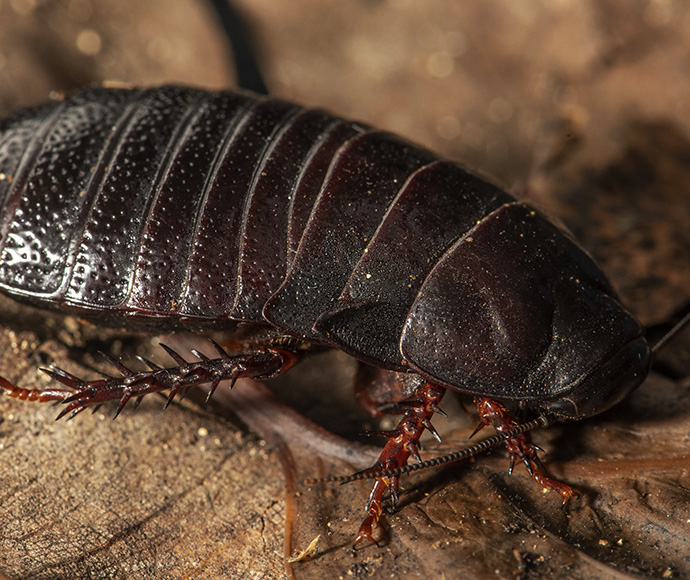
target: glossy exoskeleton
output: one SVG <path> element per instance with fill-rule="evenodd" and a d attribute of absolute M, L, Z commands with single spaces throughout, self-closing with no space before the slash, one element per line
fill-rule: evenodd
<path fill-rule="evenodd" d="M 171 388 L 171 396 L 192 384 L 246 376 L 265 378 L 288 369 L 310 345 L 335 347 L 382 369 L 419 376 L 418 385 L 376 468 L 401 465 L 417 454 L 416 444 L 447 388 L 477 396 L 483 422 L 505 430 L 512 421 L 494 400 L 513 400 L 564 418 L 578 419 L 606 410 L 643 382 L 652 358 L 640 324 L 623 308 L 606 278 L 570 235 L 537 211 L 455 164 L 387 133 L 272 98 L 237 92 L 213 92 L 174 86 L 151 89 L 92 89 L 16 113 L 0 123 L 0 287 L 8 296 L 108 324 L 143 324 L 155 329 L 235 327 L 240 323 L 274 329 L 273 339 L 240 356 L 231 356 L 218 346 L 219 358 L 189 363 L 173 352 L 177 367 L 135 373 L 120 365 L 124 378 L 83 381 L 56 369 L 50 373 L 70 388 L 30 392 L 2 382 L 9 395 L 38 400 L 62 400 L 67 414 L 114 399 L 124 403 L 154 391 Z M 571 489 L 547 478 L 526 435 L 510 440 L 512 459 L 519 456 L 542 484 L 570 497 Z M 378 479 L 358 539 L 369 539 L 379 516 L 383 491 L 390 486 L 395 496 L 397 477 Z"/>

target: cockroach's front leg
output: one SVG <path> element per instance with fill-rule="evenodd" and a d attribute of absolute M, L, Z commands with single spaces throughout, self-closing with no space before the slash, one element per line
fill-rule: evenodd
<path fill-rule="evenodd" d="M 541 485 L 544 489 L 557 491 L 562 496 L 564 505 L 573 495 L 579 495 L 571 487 L 549 477 L 544 466 L 540 460 L 537 453 L 539 449 L 532 441 L 528 432 L 507 439 L 506 443 L 510 459 L 510 474 L 518 458 L 524 463 L 531 477 Z M 481 423 L 476 428 L 473 435 L 487 425 L 493 425 L 497 432 L 503 433 L 518 425 L 503 405 L 492 399 L 484 398 L 475 401 Z"/>

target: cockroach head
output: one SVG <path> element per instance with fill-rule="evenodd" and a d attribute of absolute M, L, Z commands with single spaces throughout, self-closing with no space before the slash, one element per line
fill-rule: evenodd
<path fill-rule="evenodd" d="M 573 386 L 568 393 L 540 406 L 546 411 L 564 419 L 579 419 L 600 413 L 618 403 L 640 385 L 648 374 L 652 359 L 650 349 L 646 340 L 641 337 L 628 343 L 594 369 Z"/>
<path fill-rule="evenodd" d="M 577 419 L 604 411 L 624 397 L 641 383 L 649 369 L 651 357 L 641 324 L 622 307 L 613 289 L 591 258 L 565 233 L 530 208 L 517 204 L 488 218 L 446 253 L 426 279 L 408 315 L 400 344 L 401 352 L 412 368 L 433 382 L 461 391 L 488 398 L 521 401 L 567 418 Z"/>

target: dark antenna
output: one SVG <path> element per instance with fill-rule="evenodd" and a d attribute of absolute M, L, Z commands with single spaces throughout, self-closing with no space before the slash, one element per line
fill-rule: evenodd
<path fill-rule="evenodd" d="M 681 332 L 684 328 L 690 324 L 690 312 L 689 312 L 675 325 L 659 340 L 652 346 L 652 353 L 655 355 L 669 343 L 671 339 Z"/>
<path fill-rule="evenodd" d="M 509 430 L 492 436 L 471 447 L 448 454 L 444 456 L 433 458 L 420 463 L 405 466 L 397 468 L 376 470 L 372 468 L 346 476 L 329 476 L 322 478 L 305 480 L 305 484 L 326 483 L 339 483 L 343 484 L 358 480 L 373 479 L 381 477 L 394 477 L 429 468 L 470 458 L 486 451 L 504 442 L 508 439 L 536 428 L 550 426 L 554 421 L 554 417 L 548 414 L 544 414 L 531 421 L 520 424 Z"/>
<path fill-rule="evenodd" d="M 268 91 L 256 58 L 256 52 L 249 36 L 245 20 L 229 0 L 209 0 L 209 4 L 215 13 L 218 21 L 222 28 L 232 50 L 232 58 L 236 67 L 237 83 L 239 88 L 266 95 Z"/>

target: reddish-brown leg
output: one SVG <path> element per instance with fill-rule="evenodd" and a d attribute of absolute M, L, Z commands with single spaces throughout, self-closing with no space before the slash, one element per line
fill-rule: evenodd
<path fill-rule="evenodd" d="M 438 437 L 430 421 L 434 413 L 440 411 L 438 405 L 445 391 L 443 388 L 425 382 L 416 391 L 396 429 L 386 433 L 389 438 L 376 464 L 367 470 L 371 472 L 392 468 L 404 466 L 411 455 L 419 460 L 418 446 L 419 440 L 425 428 Z M 377 543 L 373 536 L 373 531 L 377 525 L 383 510 L 383 494 L 390 487 L 393 504 L 397 503 L 399 482 L 398 477 L 381 477 L 376 479 L 367 504 L 367 516 L 361 525 L 354 543 L 355 547 L 364 540 L 373 543 Z"/>
<path fill-rule="evenodd" d="M 169 347 L 162 345 L 175 362 L 176 366 L 164 368 L 142 359 L 151 369 L 147 371 L 134 372 L 118 361 L 111 360 L 122 376 L 86 381 L 57 368 L 43 371 L 69 388 L 63 389 L 34 390 L 19 388 L 0 376 L 0 390 L 4 390 L 8 396 L 35 402 L 60 401 L 65 404 L 58 418 L 68 414 L 70 419 L 90 406 L 94 407 L 111 400 L 119 400 L 116 416 L 132 398 L 138 403 L 144 396 L 154 392 L 169 390 L 168 404 L 172 401 L 177 393 L 197 384 L 211 383 L 210 396 L 222 380 L 235 380 L 241 377 L 268 378 L 284 372 L 296 363 L 300 356 L 300 351 L 290 349 L 290 345 L 282 341 L 276 346 L 257 348 L 249 354 L 231 356 L 221 347 L 213 342 L 218 354 L 218 358 L 210 358 L 197 351 L 191 351 L 200 360 L 191 362 L 187 361 Z"/>
<path fill-rule="evenodd" d="M 512 473 L 516 460 L 520 459 L 525 465 L 531 477 L 541 485 L 546 490 L 554 490 L 561 494 L 563 501 L 563 505 L 574 495 L 579 495 L 570 486 L 550 478 L 537 454 L 539 448 L 532 442 L 528 432 L 509 439 L 505 441 L 510 457 L 510 473 Z M 476 433 L 487 425 L 492 425 L 500 434 L 518 425 L 503 405 L 491 399 L 483 398 L 475 401 L 481 423 L 473 433 Z"/>

